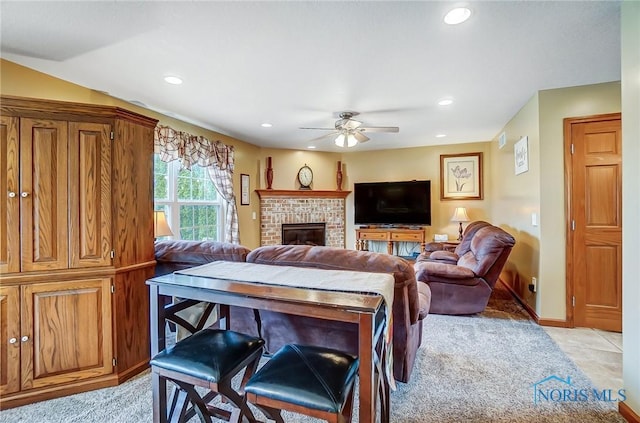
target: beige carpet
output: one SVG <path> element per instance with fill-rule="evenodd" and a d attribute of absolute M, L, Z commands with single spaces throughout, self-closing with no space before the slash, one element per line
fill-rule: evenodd
<path fill-rule="evenodd" d="M 591 382 L 559 348 L 541 328 L 529 319 L 517 302 L 505 290 L 496 290 L 485 313 L 472 316 L 429 315 L 425 321 L 422 346 L 419 351 L 411 383 L 398 385 L 398 390 L 392 394 L 391 422 L 395 423 L 514 422 L 625 422 L 617 412 L 617 403 L 596 400 L 590 396 L 584 401 L 567 401 L 540 400 L 534 404 L 535 383 L 554 375 L 562 379 L 571 378 L 570 390 L 583 390 L 590 392 Z M 4 423 L 25 422 L 52 423 L 111 422 L 116 423 L 152 422 L 150 378 L 147 372 L 119 386 L 43 402 L 0 412 L 0 421 Z M 566 385 L 555 381 L 545 382 L 543 392 L 567 389 Z M 318 421 L 287 413 L 285 421 L 303 423 Z M 358 421 L 356 412 L 354 422 Z"/>

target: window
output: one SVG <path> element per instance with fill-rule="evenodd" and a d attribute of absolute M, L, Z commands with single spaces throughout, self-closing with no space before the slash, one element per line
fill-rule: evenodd
<path fill-rule="evenodd" d="M 164 210 L 175 239 L 192 240 L 219 240 L 222 228 L 224 214 L 223 205 L 206 168 L 195 165 L 190 170 L 182 169 L 178 160 L 167 163 L 160 160 L 158 155 L 154 155 L 154 194 L 155 210 Z"/>

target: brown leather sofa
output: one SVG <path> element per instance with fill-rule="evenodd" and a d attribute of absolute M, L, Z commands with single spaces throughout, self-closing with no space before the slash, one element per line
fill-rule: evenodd
<path fill-rule="evenodd" d="M 432 297 L 430 312 L 437 314 L 451 314 L 455 315 L 480 313 L 485 309 L 493 289 L 515 243 L 515 239 L 509 234 L 500 228 L 484 222 L 474 222 L 468 226 L 463 239 L 454 252 L 443 250 L 424 253 L 418 257 L 414 266 L 417 280 L 428 285 L 431 289 Z"/>
<path fill-rule="evenodd" d="M 297 245 L 259 247 L 245 255 L 246 261 L 262 264 L 296 266 L 329 269 L 388 273 L 393 274 L 395 282 L 393 313 L 393 338 L 394 378 L 401 382 L 409 382 L 417 351 L 421 343 L 422 321 L 429 313 L 431 294 L 428 285 L 417 283 L 413 268 L 409 262 L 396 256 L 372 252 L 349 250 L 339 248 Z M 309 345 L 328 346 L 350 353 L 357 353 L 357 330 L 356 325 L 306 317 L 295 316 L 261 310 L 256 316 L 253 310 L 231 306 L 230 315 L 231 329 L 257 336 L 259 329 L 266 342 L 266 351 L 274 352 L 287 343 L 296 343 Z M 232 244 L 211 242 L 203 243 L 204 251 L 198 250 L 196 241 L 165 241 L 156 245 L 156 257 L 159 271 L 158 275 L 210 262 L 210 259 L 242 261 L 246 248 Z M 171 243 L 176 243 L 177 252 L 172 252 Z"/>
<path fill-rule="evenodd" d="M 154 276 L 158 276 L 216 261 L 235 261 L 244 262 L 250 250 L 244 246 L 230 243 L 210 241 L 164 240 L 155 242 L 155 256 L 156 264 Z M 207 307 L 207 303 L 199 303 L 178 313 L 178 315 L 194 325 L 198 323 Z M 175 340 L 181 340 L 191 333 L 187 330 L 178 326 Z M 218 316 L 214 313 L 207 318 L 203 325 L 209 326 L 215 323 Z M 172 331 L 176 331 L 173 322 L 170 326 Z M 170 303 L 172 298 L 167 298 L 165 303 Z"/>
<path fill-rule="evenodd" d="M 308 267 L 324 269 L 376 272 L 393 274 L 395 282 L 393 313 L 393 338 L 394 376 L 397 381 L 409 382 L 417 351 L 421 343 L 422 321 L 429 313 L 431 297 L 430 288 L 424 284 L 417 284 L 411 264 L 404 259 L 386 254 L 329 247 L 290 245 L 260 247 L 250 252 L 247 258 L 247 262 L 263 264 Z M 354 325 L 311 318 L 303 318 L 271 312 L 261 312 L 263 328 L 263 335 L 270 351 L 274 351 L 284 344 L 294 342 L 305 344 L 333 347 L 353 354 L 357 353 L 357 331 Z"/>

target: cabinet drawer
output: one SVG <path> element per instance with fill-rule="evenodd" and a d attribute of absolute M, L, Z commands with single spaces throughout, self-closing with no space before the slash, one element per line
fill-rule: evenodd
<path fill-rule="evenodd" d="M 385 232 L 378 232 L 372 233 L 364 232 L 360 232 L 359 235 L 359 239 L 368 240 L 386 240 L 387 238 L 387 233 Z"/>
<path fill-rule="evenodd" d="M 424 235 L 423 234 L 415 233 L 391 233 L 391 240 L 396 241 L 411 241 L 420 242 L 424 239 Z"/>

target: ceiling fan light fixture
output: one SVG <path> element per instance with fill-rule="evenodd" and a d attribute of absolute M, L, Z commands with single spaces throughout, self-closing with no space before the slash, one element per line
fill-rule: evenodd
<path fill-rule="evenodd" d="M 347 147 L 354 147 L 358 142 L 356 138 L 351 134 L 350 133 L 347 137 Z"/>
<path fill-rule="evenodd" d="M 445 15 L 444 20 L 445 23 L 451 25 L 456 25 L 464 22 L 470 18 L 471 14 L 471 10 L 465 7 L 459 7 L 451 10 Z"/>
<path fill-rule="evenodd" d="M 339 134 L 335 139 L 335 145 L 337 145 L 339 147 L 344 147 L 345 143 L 345 135 L 343 134 Z"/>

